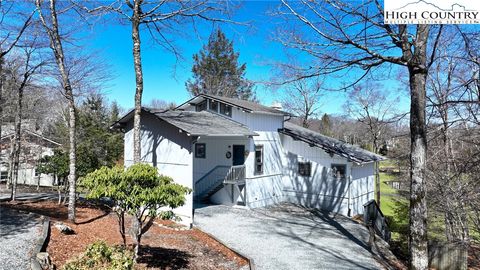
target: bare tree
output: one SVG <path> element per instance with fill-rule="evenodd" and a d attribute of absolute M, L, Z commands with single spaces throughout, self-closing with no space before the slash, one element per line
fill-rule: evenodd
<path fill-rule="evenodd" d="M 68 219 L 75 223 L 76 187 L 76 139 L 75 135 L 76 131 L 76 126 L 75 103 L 72 86 L 69 73 L 66 64 L 65 56 L 58 24 L 58 14 L 56 8 L 56 0 L 49 0 L 49 6 L 46 11 L 43 7 L 43 0 L 36 0 L 37 11 L 41 22 L 50 41 L 50 47 L 53 53 L 61 78 L 61 84 L 64 91 L 64 95 L 68 102 L 69 140 L 69 177 L 68 175 L 69 187 Z M 49 14 L 49 21 L 44 15 L 45 13 Z"/>
<path fill-rule="evenodd" d="M 227 1 L 210 1 L 206 0 L 196 1 L 183 1 L 179 0 L 169 1 L 159 1 L 155 2 L 140 0 L 118 0 L 109 4 L 90 8 L 83 6 L 81 7 L 91 13 L 109 12 L 113 12 L 119 15 L 121 19 L 129 22 L 132 28 L 132 49 L 136 84 L 135 99 L 133 138 L 134 143 L 133 162 L 136 163 L 141 161 L 141 146 L 140 129 L 141 109 L 143 90 L 143 73 L 141 55 L 141 30 L 147 30 L 150 36 L 158 45 L 171 52 L 178 58 L 180 55 L 179 50 L 169 35 L 173 33 L 180 35 L 185 34 L 185 27 L 189 24 L 195 25 L 196 19 L 213 22 L 234 22 L 226 18 L 221 17 L 228 17 L 229 11 L 233 6 Z"/>
<path fill-rule="evenodd" d="M 24 44 L 21 49 L 18 50 L 21 55 L 15 55 L 15 59 L 11 61 L 10 70 L 11 85 L 16 93 L 15 106 L 15 114 L 14 137 L 11 152 L 10 184 L 12 182 L 11 196 L 11 200 L 15 202 L 16 196 L 16 189 L 18 178 L 19 163 L 21 150 L 21 135 L 23 112 L 24 90 L 29 87 L 35 87 L 33 80 L 35 75 L 38 75 L 42 67 L 48 64 L 48 59 L 43 59 L 39 53 L 39 47 L 40 47 L 35 38 L 28 45 Z"/>
<path fill-rule="evenodd" d="M 433 63 L 428 78 L 427 90 L 429 126 L 429 157 L 427 169 L 430 179 L 428 189 L 430 194 L 429 199 L 432 210 L 439 214 L 443 215 L 444 223 L 445 237 L 448 242 L 469 245 L 471 225 L 477 220 L 473 215 L 469 221 L 469 213 L 478 213 L 479 198 L 476 186 L 478 166 L 472 167 L 473 162 L 477 164 L 480 152 L 478 131 L 480 125 L 477 121 L 477 113 L 480 106 L 479 94 L 476 81 L 477 71 L 477 63 L 472 60 L 470 50 L 465 49 L 465 43 L 451 43 L 446 41 L 461 37 L 461 33 L 449 31 L 442 39 L 436 53 L 443 60 Z M 469 42 L 468 46 L 475 45 Z"/>
<path fill-rule="evenodd" d="M 334 0 L 317 2 L 304 0 L 298 1 L 292 1 L 282 0 L 282 6 L 278 13 L 288 20 L 289 24 L 279 36 L 280 41 L 287 47 L 300 50 L 314 57 L 318 61 L 305 70 L 301 78 L 337 73 L 343 75 L 345 80 L 352 79 L 344 88 L 346 89 L 360 81 L 368 74 L 376 71 L 380 66 L 389 65 L 407 68 L 409 76 L 409 85 L 411 102 L 410 113 L 411 164 L 410 175 L 410 232 L 409 243 L 410 269 L 427 269 L 428 265 L 426 213 L 427 213 L 425 178 L 427 142 L 426 135 L 426 120 L 425 115 L 426 97 L 425 84 L 430 65 L 435 58 L 435 48 L 438 44 L 438 39 L 441 34 L 442 27 L 432 27 L 428 25 L 395 25 L 383 24 L 383 9 L 379 1 L 373 0 L 358 2 L 347 2 Z M 431 41 L 431 54 L 427 53 Z M 353 74 L 359 74 L 356 78 Z"/>
<path fill-rule="evenodd" d="M 348 98 L 344 105 L 344 109 L 347 114 L 354 118 L 366 128 L 368 140 L 372 145 L 372 152 L 379 153 L 381 147 L 387 139 L 388 132 L 390 125 L 400 120 L 405 114 L 400 115 L 396 108 L 399 101 L 399 97 L 390 97 L 383 90 L 381 85 L 366 83 L 363 84 L 354 86 L 352 91 L 349 93 Z"/>
<path fill-rule="evenodd" d="M 169 109 L 173 109 L 178 106 L 174 103 L 176 102 L 167 102 L 167 101 L 155 98 L 152 98 L 148 104 L 149 107 L 155 109 L 162 109 L 166 110 Z"/>
<path fill-rule="evenodd" d="M 285 94 L 282 102 L 282 106 L 288 111 L 296 116 L 301 118 L 303 127 L 308 128 L 310 125 L 310 118 L 317 116 L 319 109 L 319 104 L 321 100 L 322 92 L 322 87 L 323 81 L 319 78 L 311 78 L 307 79 L 297 80 L 288 84 L 285 90 Z"/>
<path fill-rule="evenodd" d="M 0 0 L 0 25 L 2 25 L 2 29 L 0 39 L 0 136 L 3 122 L 3 106 L 4 98 L 3 100 L 4 84 L 4 72 L 3 67 L 5 60 L 5 58 L 12 50 L 20 40 L 25 31 L 31 24 L 34 12 L 24 13 L 13 12 L 12 6 L 20 4 L 12 1 L 8 1 Z M 10 25 L 12 21 L 20 24 Z"/>
<path fill-rule="evenodd" d="M 350 93 L 346 102 L 344 105 L 344 109 L 350 116 L 355 118 L 364 127 L 369 143 L 371 143 L 374 153 L 379 153 L 381 146 L 385 144 L 386 142 L 390 125 L 400 120 L 401 117 L 398 116 L 396 110 L 396 106 L 399 101 L 398 97 L 391 98 L 381 90 L 382 86 L 380 85 L 367 82 L 361 85 L 355 85 Z M 377 203 L 381 206 L 380 178 L 379 171 L 379 163 L 375 161 L 375 174 L 376 196 Z"/>

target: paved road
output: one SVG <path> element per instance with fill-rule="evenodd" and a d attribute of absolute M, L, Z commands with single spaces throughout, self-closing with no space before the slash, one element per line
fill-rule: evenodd
<path fill-rule="evenodd" d="M 374 259 L 367 246 L 368 232 L 364 227 L 340 215 L 334 216 L 330 214 L 318 211 L 313 212 L 294 206 L 285 204 L 279 206 L 250 210 L 219 205 L 200 208 L 195 210 L 194 222 L 196 226 L 220 239 L 227 245 L 252 258 L 258 270 L 273 269 L 383 269 L 381 265 Z"/>
<path fill-rule="evenodd" d="M 20 270 L 25 269 L 30 269 L 30 256 L 37 240 L 41 233 L 42 224 L 39 216 L 29 213 L 13 210 L 6 208 L 0 207 L 0 270 L 7 270 L 16 269 Z"/>
<path fill-rule="evenodd" d="M 53 193 L 18 193 L 16 196 L 16 200 L 19 201 L 31 201 L 52 200 L 58 200 L 58 194 L 51 192 Z M 10 193 L 1 193 L 0 191 L 0 201 L 7 200 L 11 199 L 10 198 Z"/>

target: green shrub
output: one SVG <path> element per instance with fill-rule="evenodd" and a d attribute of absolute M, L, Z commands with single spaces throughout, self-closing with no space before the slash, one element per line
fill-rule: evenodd
<path fill-rule="evenodd" d="M 93 269 L 116 270 L 129 270 L 133 269 L 133 253 L 120 247 L 114 247 L 108 246 L 104 241 L 98 241 L 88 246 L 85 252 L 77 258 L 67 263 L 63 268 L 65 270 L 86 270 Z"/>

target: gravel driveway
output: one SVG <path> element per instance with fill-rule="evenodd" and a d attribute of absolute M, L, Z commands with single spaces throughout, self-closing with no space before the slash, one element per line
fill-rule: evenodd
<path fill-rule="evenodd" d="M 6 208 L 0 207 L 0 270 L 23 269 L 30 269 L 30 256 L 38 237 L 40 237 L 42 225 L 40 217 L 34 214 L 22 212 Z"/>
<path fill-rule="evenodd" d="M 374 258 L 366 244 L 368 240 L 368 231 L 362 226 L 345 217 L 318 211 L 313 211 L 287 204 L 276 206 L 251 210 L 220 205 L 203 207 L 195 210 L 194 224 L 203 230 L 215 236 L 229 246 L 250 257 L 254 260 L 255 265 L 259 270 L 270 269 L 384 269 Z"/>

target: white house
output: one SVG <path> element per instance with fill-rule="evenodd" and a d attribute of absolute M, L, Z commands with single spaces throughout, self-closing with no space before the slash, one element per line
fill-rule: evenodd
<path fill-rule="evenodd" d="M 36 170 L 37 162 L 43 157 L 53 155 L 53 149 L 60 146 L 60 144 L 36 132 L 29 129 L 31 125 L 25 122 L 21 135 L 21 145 L 19 161 L 19 166 L 17 183 L 19 184 L 41 186 L 54 186 L 54 177 L 50 175 L 38 173 Z M 6 127 L 8 128 L 2 129 L 2 135 L 0 139 L 0 182 L 6 182 L 8 177 L 9 163 L 9 158 L 11 150 L 11 145 L 14 138 L 14 133 L 13 128 Z"/>
<path fill-rule="evenodd" d="M 186 225 L 192 223 L 196 202 L 208 201 L 218 204 L 235 205 L 239 204 L 251 208 L 261 207 L 285 201 L 307 206 L 336 212 L 349 216 L 363 213 L 363 204 L 374 197 L 374 163 L 385 158 L 378 155 L 290 123 L 290 115 L 279 110 L 244 100 L 201 94 L 189 100 L 173 110 L 161 111 L 144 108 L 142 112 L 141 129 L 142 161 L 157 167 L 160 173 L 171 177 L 177 182 L 190 188 L 194 191 L 188 196 L 186 205 L 176 211 Z M 114 126 L 125 131 L 125 166 L 130 166 L 133 161 L 133 110 L 118 121 Z"/>

